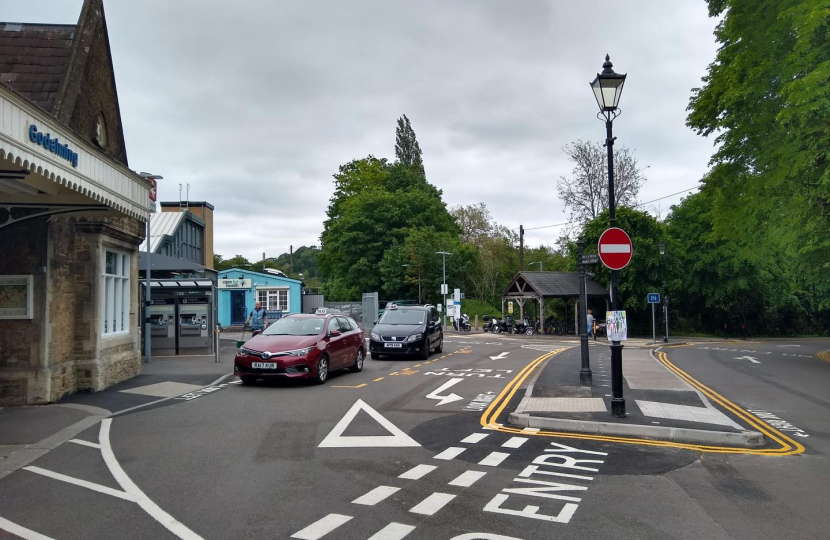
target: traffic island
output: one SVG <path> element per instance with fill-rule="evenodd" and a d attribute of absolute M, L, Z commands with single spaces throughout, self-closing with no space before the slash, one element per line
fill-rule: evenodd
<path fill-rule="evenodd" d="M 610 352 L 592 348 L 591 366 L 593 374 L 593 386 L 579 386 L 580 357 L 578 348 L 574 348 L 549 359 L 533 380 L 516 408 L 508 417 L 508 423 L 525 428 L 533 428 L 603 436 L 618 436 L 660 440 L 683 443 L 752 448 L 761 448 L 767 445 L 765 435 L 748 427 L 742 418 L 710 401 L 704 394 L 663 365 L 651 349 L 626 349 L 624 387 L 627 415 L 619 419 L 611 414 Z"/>

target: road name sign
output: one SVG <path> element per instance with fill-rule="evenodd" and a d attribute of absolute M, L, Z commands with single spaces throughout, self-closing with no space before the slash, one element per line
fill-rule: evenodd
<path fill-rule="evenodd" d="M 660 302 L 660 294 L 658 293 L 648 293 L 647 296 L 647 300 L 649 304 L 659 304 Z"/>
<path fill-rule="evenodd" d="M 583 254 L 582 259 L 582 263 L 587 265 L 599 263 L 600 259 L 599 258 L 599 254 Z"/>
<path fill-rule="evenodd" d="M 598 248 L 599 258 L 605 266 L 612 270 L 621 270 L 630 263 L 633 255 L 633 246 L 630 238 L 626 232 L 619 228 L 613 227 L 604 231 L 598 242 Z"/>

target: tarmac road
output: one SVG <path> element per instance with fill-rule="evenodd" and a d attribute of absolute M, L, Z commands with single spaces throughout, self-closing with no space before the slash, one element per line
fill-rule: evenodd
<path fill-rule="evenodd" d="M 448 334 L 444 352 L 424 360 L 367 360 L 363 373 L 334 373 L 323 387 L 290 382 L 243 386 L 230 377 L 213 391 L 188 393 L 189 399 L 174 399 L 113 417 L 77 436 L 82 442 L 66 443 L 0 481 L 0 528 L 23 527 L 7 537 L 70 539 L 244 538 L 492 540 L 570 538 L 826 538 L 828 529 L 830 418 L 827 399 L 830 363 L 812 356 L 830 345 L 789 342 L 786 348 L 777 343 L 701 344 L 667 350 L 671 361 L 742 407 L 767 412 L 766 421 L 800 429 L 803 455 L 780 457 L 694 452 L 682 449 L 543 436 L 533 432 L 511 433 L 482 428 L 482 414 L 537 359 L 574 343 L 506 336 Z M 118 410 L 118 395 L 113 395 L 109 410 Z M 757 357 L 758 364 L 736 357 Z M 509 403 L 521 398 L 521 388 Z"/>

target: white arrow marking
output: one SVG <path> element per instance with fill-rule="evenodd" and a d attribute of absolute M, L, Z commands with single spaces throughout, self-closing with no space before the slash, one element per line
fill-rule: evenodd
<path fill-rule="evenodd" d="M 491 360 L 498 360 L 506 358 L 506 354 L 507 355 L 510 353 L 508 352 L 503 352 L 496 356 L 490 356 Z"/>
<path fill-rule="evenodd" d="M 440 395 L 441 392 L 446 390 L 465 379 L 461 378 L 452 378 L 437 389 L 426 396 L 425 398 L 441 400 L 434 406 L 438 406 L 464 399 L 462 397 L 454 393 L 444 396 Z"/>
<path fill-rule="evenodd" d="M 755 358 L 750 356 L 743 356 L 741 357 L 735 357 L 735 359 L 745 359 L 750 361 L 753 363 L 757 364 L 762 363 Z"/>
<path fill-rule="evenodd" d="M 417 447 L 422 446 L 359 398 L 355 403 L 317 447 L 329 447 L 340 448 L 347 447 Z M 342 434 L 360 411 L 364 411 L 393 435 L 383 436 L 346 436 Z"/>

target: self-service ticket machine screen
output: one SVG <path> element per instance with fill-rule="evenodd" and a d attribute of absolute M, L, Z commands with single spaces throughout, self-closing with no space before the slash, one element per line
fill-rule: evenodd
<path fill-rule="evenodd" d="M 178 326 L 179 338 L 179 348 L 207 348 L 211 346 L 210 317 L 210 307 L 208 302 L 208 298 L 181 298 L 179 308 L 179 322 Z"/>
<path fill-rule="evenodd" d="M 149 307 L 151 348 L 155 349 L 171 349 L 175 348 L 175 299 L 171 298 L 167 299 L 154 299 Z"/>

